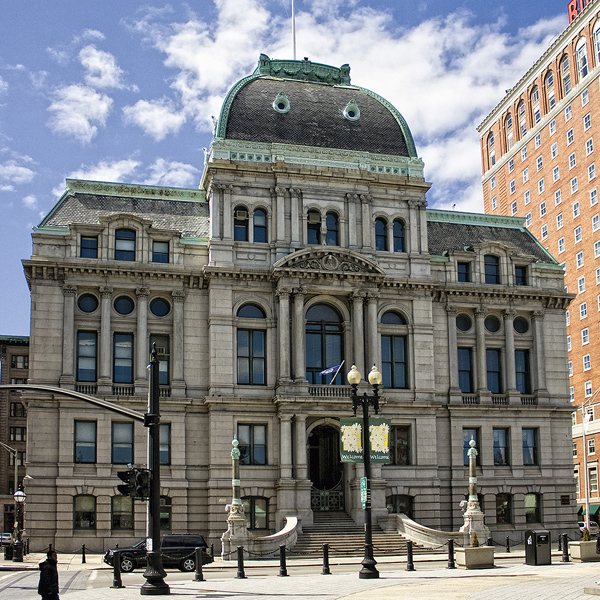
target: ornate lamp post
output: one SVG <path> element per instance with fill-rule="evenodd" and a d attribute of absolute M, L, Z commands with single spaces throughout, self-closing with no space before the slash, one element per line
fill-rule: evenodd
<path fill-rule="evenodd" d="M 22 537 L 24 522 L 24 506 L 26 498 L 26 494 L 23 490 L 23 486 L 20 484 L 18 490 L 14 493 L 15 507 L 15 524 L 14 539 L 13 562 L 23 562 L 23 544 Z"/>
<path fill-rule="evenodd" d="M 372 404 L 376 415 L 379 409 L 379 393 L 378 389 L 383 377 L 374 365 L 367 378 L 373 389 L 373 393 L 370 397 L 366 392 L 358 396 L 358 386 L 362 377 L 354 364 L 346 377 L 351 386 L 351 397 L 355 416 L 358 406 L 362 406 L 363 415 L 362 442 L 364 468 L 367 486 L 367 497 L 365 505 L 365 533 L 364 558 L 361 563 L 363 566 L 359 573 L 359 578 L 366 579 L 379 578 L 379 573 L 375 566 L 376 562 L 373 556 L 371 505 L 371 466 L 369 420 L 369 404 Z"/>

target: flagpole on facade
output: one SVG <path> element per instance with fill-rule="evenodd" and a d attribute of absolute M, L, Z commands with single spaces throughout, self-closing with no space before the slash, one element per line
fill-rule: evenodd
<path fill-rule="evenodd" d="M 338 368 L 329 384 L 330 385 L 332 385 L 333 382 L 337 376 L 345 362 L 345 359 L 344 359 Z"/>

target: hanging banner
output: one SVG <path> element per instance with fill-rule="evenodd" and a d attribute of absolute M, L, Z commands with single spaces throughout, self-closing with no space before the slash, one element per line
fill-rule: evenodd
<path fill-rule="evenodd" d="M 363 419 L 358 417 L 340 418 L 340 453 L 342 462 L 363 463 L 362 431 L 363 427 Z M 370 453 L 371 463 L 376 463 L 385 464 L 390 462 L 389 442 L 390 426 L 390 420 L 376 417 L 369 418 L 370 440 Z"/>

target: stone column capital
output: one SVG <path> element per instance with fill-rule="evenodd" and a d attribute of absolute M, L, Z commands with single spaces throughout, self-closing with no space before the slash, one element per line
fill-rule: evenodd
<path fill-rule="evenodd" d="M 138 299 L 146 299 L 148 298 L 150 292 L 148 287 L 142 286 L 143 287 L 136 288 L 135 292 Z"/>
<path fill-rule="evenodd" d="M 102 299 L 111 297 L 113 292 L 113 287 L 111 286 L 101 286 L 99 289 Z"/>
<path fill-rule="evenodd" d="M 446 311 L 448 316 L 456 317 L 458 313 L 458 309 L 457 307 L 453 305 L 447 304 L 446 307 Z"/>
<path fill-rule="evenodd" d="M 289 298 L 289 297 L 293 292 L 294 291 L 290 288 L 280 288 L 276 290 L 276 296 L 280 299 L 285 298 Z"/>
<path fill-rule="evenodd" d="M 358 290 L 351 293 L 350 300 L 352 302 L 362 302 L 367 295 L 367 293 L 363 290 Z"/>
<path fill-rule="evenodd" d="M 379 290 L 370 290 L 365 293 L 366 296 L 369 302 L 372 302 L 378 300 L 380 296 L 380 294 Z"/>
<path fill-rule="evenodd" d="M 355 202 L 359 200 L 359 196 L 358 194 L 349 192 L 350 193 L 346 193 L 346 196 L 347 200 L 353 201 Z"/>
<path fill-rule="evenodd" d="M 538 320 L 540 321 L 543 320 L 544 314 L 545 314 L 544 311 L 538 311 L 540 310 L 532 312 L 531 317 L 531 318 L 534 322 Z"/>
<path fill-rule="evenodd" d="M 475 313 L 476 318 L 484 318 L 487 314 L 487 309 L 483 307 L 479 307 L 474 310 L 474 315 Z"/>
<path fill-rule="evenodd" d="M 176 303 L 180 303 L 184 302 L 185 296 L 185 292 L 182 290 L 173 290 L 171 293 L 174 302 Z"/>
<path fill-rule="evenodd" d="M 516 315 L 516 311 L 512 308 L 508 308 L 503 311 L 503 316 L 504 320 L 512 320 L 514 319 Z"/>
<path fill-rule="evenodd" d="M 373 199 L 373 197 L 369 194 L 360 194 L 360 199 L 362 203 L 367 204 L 371 204 Z"/>
<path fill-rule="evenodd" d="M 300 286 L 293 289 L 293 294 L 298 297 L 303 296 L 307 293 L 307 288 L 304 286 Z"/>
<path fill-rule="evenodd" d="M 70 284 L 72 283 L 65 282 L 62 288 L 63 294 L 65 297 L 70 296 L 75 296 L 75 295 L 77 291 L 77 286 L 74 284 Z"/>

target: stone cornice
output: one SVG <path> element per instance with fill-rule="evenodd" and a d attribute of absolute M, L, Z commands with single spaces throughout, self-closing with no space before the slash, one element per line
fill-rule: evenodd
<path fill-rule="evenodd" d="M 177 200 L 181 201 L 202 202 L 206 201 L 204 190 L 188 188 L 179 188 L 134 184 L 114 183 L 108 182 L 67 179 L 67 193 L 85 193 L 97 195 L 104 195 L 137 198 L 158 199 Z"/>

